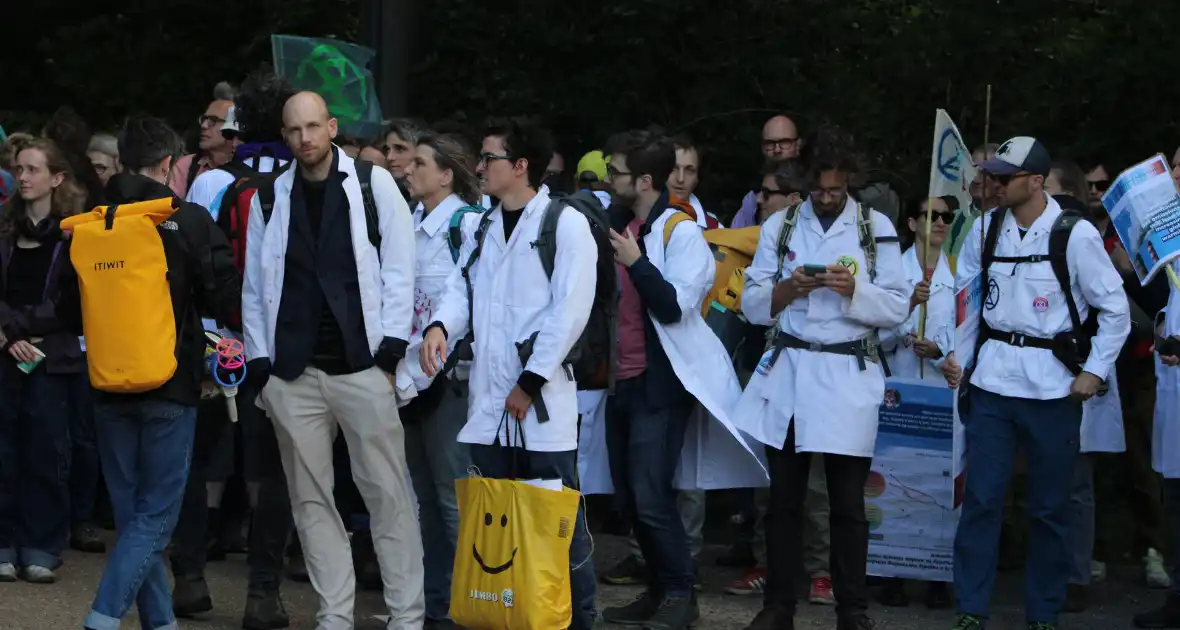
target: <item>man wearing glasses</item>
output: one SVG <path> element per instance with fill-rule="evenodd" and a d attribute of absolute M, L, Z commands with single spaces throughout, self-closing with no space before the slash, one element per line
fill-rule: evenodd
<path fill-rule="evenodd" d="M 179 199 L 186 199 L 189 188 L 198 175 L 204 172 L 221 166 L 232 158 L 234 149 L 233 140 L 222 135 L 222 128 L 228 117 L 230 109 L 233 105 L 235 90 L 227 82 L 221 82 L 215 86 L 213 99 L 208 105 L 205 111 L 198 119 L 200 130 L 199 149 L 197 153 L 182 155 L 174 164 L 169 177 L 169 185 Z"/>
<path fill-rule="evenodd" d="M 796 125 L 792 119 L 784 115 L 776 115 L 768 120 L 763 127 L 761 147 L 762 155 L 768 163 L 775 164 L 797 159 L 803 144 Z M 757 224 L 757 189 L 749 193 L 743 198 L 740 210 L 734 218 L 730 228 L 741 228 Z"/>
<path fill-rule="evenodd" d="M 1049 255 L 1051 235 L 1063 210 L 1043 189 L 1051 165 L 1047 149 L 1033 137 L 1016 137 L 1004 143 L 981 167 L 998 183 L 1000 207 L 974 226 L 960 253 L 956 285 L 963 286 L 981 270 L 984 255 L 988 261 L 979 340 L 972 349 L 958 350 L 975 354 L 976 369 L 967 376 L 968 397 L 960 402 L 969 460 L 962 512 L 955 541 L 954 570 L 958 630 L 979 630 L 985 627 L 994 580 L 1005 496 L 1017 448 L 1022 444 L 1028 456 L 1028 505 L 1030 540 L 1026 587 L 1026 617 L 1030 630 L 1054 630 L 1065 599 L 1070 563 L 1070 490 L 1079 451 L 1082 402 L 1094 396 L 1110 373 L 1130 329 L 1129 307 L 1120 277 L 1106 253 L 1099 231 L 1090 223 L 1080 219 L 1070 228 L 1065 255 L 1070 286 L 1059 284 Z M 1081 322 L 1097 308 L 1097 328 L 1087 353 L 1083 337 L 1092 333 L 1076 331 L 1068 301 L 1071 296 Z M 953 355 L 942 365 L 950 386 L 958 386 L 963 376 Z M 980 252 L 980 230 L 985 231 L 991 252 Z"/>

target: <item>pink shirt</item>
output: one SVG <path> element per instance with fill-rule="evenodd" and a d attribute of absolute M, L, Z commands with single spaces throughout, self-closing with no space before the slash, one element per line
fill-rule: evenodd
<path fill-rule="evenodd" d="M 169 181 L 169 185 L 178 198 L 182 199 L 186 199 L 189 185 L 188 178 L 189 171 L 193 159 L 199 159 L 199 167 L 195 177 L 213 168 L 212 164 L 208 158 L 204 157 L 197 158 L 197 154 L 186 154 L 177 159 L 171 170 Z"/>
<path fill-rule="evenodd" d="M 617 372 L 617 379 L 635 378 L 646 370 L 645 326 L 643 306 L 640 298 L 626 268 L 619 263 L 618 268 L 621 293 L 619 303 L 618 326 L 618 340 L 619 346 Z M 637 237 L 641 222 L 637 217 L 629 223 L 626 229 Z"/>

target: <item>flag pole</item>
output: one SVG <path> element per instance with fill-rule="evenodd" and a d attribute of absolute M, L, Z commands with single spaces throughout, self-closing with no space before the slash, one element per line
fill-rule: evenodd
<path fill-rule="evenodd" d="M 988 146 L 990 139 L 990 121 L 992 94 L 992 84 L 987 84 L 986 89 L 985 113 L 984 146 L 983 144 L 984 156 L 985 161 L 988 157 Z M 979 209 L 980 229 L 980 246 L 979 250 L 981 262 L 985 243 L 985 236 L 983 226 L 983 221 L 987 208 L 982 207 L 986 203 L 982 203 Z M 987 189 L 985 181 L 982 187 L 985 194 Z M 985 195 L 981 201 L 986 201 Z"/>
<path fill-rule="evenodd" d="M 924 239 L 921 266 L 923 273 L 922 275 L 923 281 L 929 281 L 932 272 L 929 266 L 930 240 L 931 232 L 932 206 L 932 199 L 928 194 L 926 205 L 926 221 L 924 231 Z M 927 302 L 923 302 L 920 306 L 920 316 L 918 334 L 918 340 L 925 340 L 925 330 L 927 318 Z M 924 378 L 924 372 L 925 360 L 919 360 L 919 379 Z"/>

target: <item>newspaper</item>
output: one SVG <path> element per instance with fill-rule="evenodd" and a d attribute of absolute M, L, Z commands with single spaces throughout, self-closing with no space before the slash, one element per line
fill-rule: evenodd
<path fill-rule="evenodd" d="M 1161 269 L 1180 254 L 1180 195 L 1170 174 L 1170 167 L 1162 155 L 1158 154 L 1122 172 L 1102 198 L 1102 202 L 1142 284 L 1147 285 Z"/>

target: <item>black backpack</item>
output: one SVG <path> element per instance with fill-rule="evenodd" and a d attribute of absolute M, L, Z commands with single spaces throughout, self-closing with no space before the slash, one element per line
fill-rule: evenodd
<path fill-rule="evenodd" d="M 546 274 L 551 280 L 557 253 L 557 227 L 561 212 L 568 206 L 583 214 L 588 220 L 598 251 L 596 292 L 587 324 L 564 362 L 580 389 L 613 389 L 616 370 L 618 299 L 618 280 L 614 259 L 614 251 L 609 239 L 610 223 L 607 211 L 592 193 L 581 192 L 571 195 L 553 195 L 544 212 L 536 241 L 530 243 L 537 251 Z M 475 234 L 476 246 L 461 270 L 467 287 L 469 316 L 473 321 L 473 289 L 469 273 L 480 255 L 491 221 L 492 211 L 482 214 Z M 450 370 L 459 360 L 472 360 L 473 332 L 469 332 L 448 359 L 444 373 Z M 527 362 L 536 333 L 528 340 L 519 344 L 523 363 Z"/>

